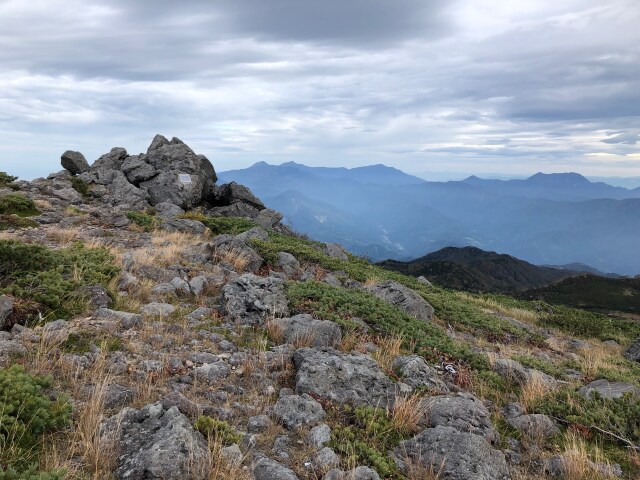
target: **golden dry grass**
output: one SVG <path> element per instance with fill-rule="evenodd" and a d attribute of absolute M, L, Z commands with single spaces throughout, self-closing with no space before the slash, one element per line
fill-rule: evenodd
<path fill-rule="evenodd" d="M 195 235 L 179 232 L 170 232 L 158 230 L 151 233 L 151 245 L 149 246 L 137 249 L 134 253 L 134 260 L 139 265 L 147 265 L 168 266 L 176 263 L 180 258 L 182 252 L 187 251 L 201 241 L 201 237 Z"/>
<path fill-rule="evenodd" d="M 519 401 L 522 405 L 525 411 L 529 412 L 540 398 L 544 397 L 549 390 L 548 386 L 540 374 L 533 374 L 529 380 L 523 385 L 521 387 L 519 395 Z"/>
<path fill-rule="evenodd" d="M 416 434 L 419 430 L 419 424 L 424 420 L 428 413 L 428 402 L 424 402 L 424 395 L 412 395 L 408 396 L 396 396 L 392 409 L 388 414 L 396 429 L 405 436 Z"/>
<path fill-rule="evenodd" d="M 244 271 L 250 262 L 252 257 L 247 252 L 231 248 L 232 249 L 227 249 L 215 251 L 213 256 L 216 260 L 221 262 L 225 262 L 233 266 L 234 270 L 239 271 Z"/>
<path fill-rule="evenodd" d="M 462 299 L 476 304 L 477 305 L 526 323 L 535 324 L 539 319 L 538 314 L 529 310 L 513 307 L 506 306 L 492 299 L 482 298 L 463 292 L 456 292 Z"/>
<path fill-rule="evenodd" d="M 605 470 L 611 472 L 611 467 L 604 455 L 600 447 L 588 446 L 582 437 L 572 430 L 568 430 L 565 435 L 564 440 L 564 448 L 561 456 L 563 460 L 565 480 L 594 480 L 614 477 L 612 475 L 608 475 L 604 472 L 598 472 L 595 468 L 594 463 L 603 465 Z"/>
<path fill-rule="evenodd" d="M 64 228 L 53 226 L 46 229 L 46 236 L 51 240 L 63 246 L 69 245 L 77 241 L 80 237 L 81 229 L 74 227 L 68 228 Z"/>
<path fill-rule="evenodd" d="M 620 350 L 595 340 L 591 341 L 592 346 L 587 348 L 582 348 L 578 350 L 580 369 L 588 379 L 594 379 L 600 370 L 608 368 L 615 364 L 616 357 L 619 357 Z"/>
<path fill-rule="evenodd" d="M 389 336 L 377 338 L 376 342 L 378 349 L 372 354 L 373 358 L 377 361 L 380 367 L 384 370 L 390 371 L 393 363 L 393 360 L 401 354 L 402 350 L 403 337 L 399 335 L 393 335 Z"/>

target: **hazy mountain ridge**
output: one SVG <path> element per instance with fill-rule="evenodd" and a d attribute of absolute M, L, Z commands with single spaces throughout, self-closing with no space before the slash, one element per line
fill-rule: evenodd
<path fill-rule="evenodd" d="M 509 254 L 534 264 L 555 265 L 583 263 L 602 271 L 630 275 L 640 272 L 640 255 L 635 245 L 640 233 L 640 191 L 591 182 L 579 174 L 538 174 L 525 180 L 484 180 L 472 177 L 464 181 L 428 182 L 388 167 L 376 166 L 353 169 L 315 168 L 292 163 L 275 166 L 261 162 L 245 169 L 219 173 L 221 181 L 235 181 L 248 186 L 269 205 L 281 210 L 294 228 L 326 241 L 338 241 L 355 253 L 370 256 L 374 261 L 389 258 L 408 260 L 448 246 L 472 246 Z M 305 209 L 290 207 L 304 198 Z M 333 213 L 327 216 L 328 206 Z M 591 198 L 604 195 L 608 198 Z"/>

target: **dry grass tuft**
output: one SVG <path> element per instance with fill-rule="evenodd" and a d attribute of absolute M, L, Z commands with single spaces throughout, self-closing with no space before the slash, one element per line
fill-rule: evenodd
<path fill-rule="evenodd" d="M 445 461 L 443 460 L 439 466 L 431 465 L 429 467 L 422 465 L 422 463 L 413 461 L 407 458 L 404 462 L 406 466 L 406 476 L 407 480 L 440 480 L 444 469 Z"/>
<path fill-rule="evenodd" d="M 522 405 L 526 412 L 530 412 L 539 399 L 545 396 L 550 389 L 540 374 L 533 374 L 527 382 L 527 383 L 521 386 L 519 397 L 519 401 Z"/>
<path fill-rule="evenodd" d="M 234 270 L 239 271 L 244 271 L 251 260 L 250 256 L 247 252 L 231 248 L 232 249 L 218 250 L 214 252 L 214 258 L 220 262 L 225 262 L 233 266 Z"/>
<path fill-rule="evenodd" d="M 378 348 L 372 355 L 373 357 L 378 363 L 382 369 L 389 371 L 392 369 L 393 360 L 401 354 L 402 350 L 403 337 L 399 335 L 390 335 L 392 336 L 381 337 L 377 339 L 375 343 L 377 344 Z"/>
<path fill-rule="evenodd" d="M 564 450 L 561 454 L 563 461 L 565 480 L 594 480 L 614 477 L 612 468 L 599 447 L 593 447 L 589 448 L 583 438 L 576 432 L 570 429 L 566 432 L 564 440 Z M 603 466 L 602 470 L 596 468 L 596 464 Z"/>
<path fill-rule="evenodd" d="M 77 241 L 79 238 L 81 230 L 77 227 L 69 228 L 63 228 L 55 226 L 54 227 L 50 227 L 46 230 L 46 234 L 49 239 L 61 245 L 69 245 Z"/>
<path fill-rule="evenodd" d="M 460 297 L 477 305 L 500 313 L 512 318 L 526 323 L 535 324 L 539 319 L 538 314 L 529 310 L 521 309 L 522 308 L 504 306 L 496 300 L 485 298 L 480 298 L 464 292 L 456 292 Z"/>
<path fill-rule="evenodd" d="M 594 340 L 590 348 L 583 348 L 578 350 L 580 369 L 586 377 L 590 380 L 595 378 L 600 370 L 608 368 L 615 363 L 615 357 L 619 355 L 619 349 L 610 346 Z"/>
<path fill-rule="evenodd" d="M 404 436 L 412 435 L 418 432 L 420 423 L 426 416 L 428 412 L 428 403 L 424 401 L 424 395 L 413 395 L 409 396 L 396 396 L 393 407 L 388 414 L 397 430 Z"/>

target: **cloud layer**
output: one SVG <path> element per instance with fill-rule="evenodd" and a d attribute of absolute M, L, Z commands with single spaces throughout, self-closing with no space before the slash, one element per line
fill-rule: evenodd
<path fill-rule="evenodd" d="M 109 0 L 0 0 L 0 168 L 30 178 L 56 170 L 62 150 L 79 149 L 91 160 L 117 144 L 135 152 L 144 150 L 154 133 L 177 136 L 211 158 L 218 170 L 237 168 L 259 161 L 279 162 L 291 160 L 314 165 L 356 165 L 383 163 L 426 176 L 497 172 L 509 174 L 574 170 L 593 175 L 640 175 L 640 89 L 640 9 L 634 0 L 593 1 L 473 0 L 361 0 L 312 2 L 304 0 L 139 1 Z"/>

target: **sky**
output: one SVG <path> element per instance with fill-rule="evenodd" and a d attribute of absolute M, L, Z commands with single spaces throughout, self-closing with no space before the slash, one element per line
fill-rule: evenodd
<path fill-rule="evenodd" d="M 296 0 L 28 0 L 0 0 L 0 169 L 29 179 L 59 170 L 60 153 L 68 149 L 81 151 L 90 162 L 117 145 L 133 154 L 145 151 L 155 133 L 179 137 L 199 153 L 205 154 L 219 171 L 245 167 L 259 161 L 279 163 L 291 160 L 313 166 L 356 166 L 383 163 L 426 178 L 462 177 L 468 174 L 513 176 L 570 171 L 601 177 L 640 176 L 640 3 L 636 0 Z"/>

